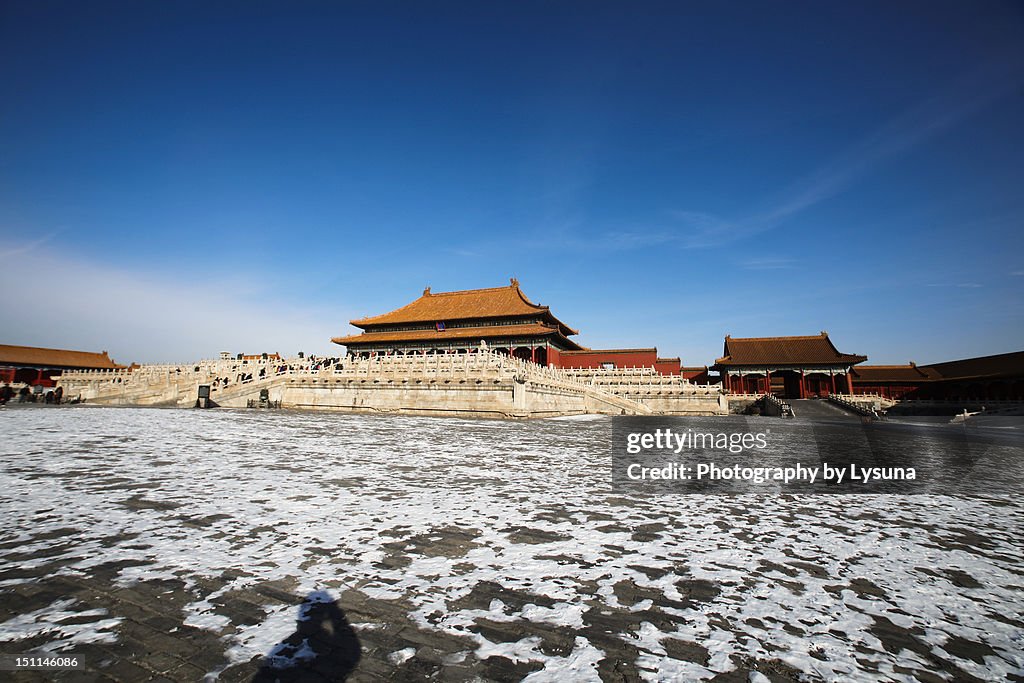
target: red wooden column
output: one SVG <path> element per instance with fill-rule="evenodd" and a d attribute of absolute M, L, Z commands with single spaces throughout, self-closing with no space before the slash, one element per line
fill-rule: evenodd
<path fill-rule="evenodd" d="M 853 395 L 852 374 L 851 372 L 846 372 L 846 381 L 848 393 L 851 395 Z"/>
<path fill-rule="evenodd" d="M 725 376 L 725 388 L 727 393 L 732 393 L 731 382 L 731 376 L 726 369 Z"/>
<path fill-rule="evenodd" d="M 535 346 L 531 346 L 531 362 L 536 363 L 536 348 Z"/>
<path fill-rule="evenodd" d="M 834 373 L 830 373 L 832 392 L 832 394 L 835 394 L 836 392 L 835 376 Z"/>
<path fill-rule="evenodd" d="M 800 399 L 804 399 L 806 397 L 805 380 L 805 372 L 802 368 L 800 372 L 799 391 L 799 395 Z"/>
<path fill-rule="evenodd" d="M 765 394 L 772 394 L 771 383 L 771 375 L 770 370 L 766 369 L 765 374 Z"/>

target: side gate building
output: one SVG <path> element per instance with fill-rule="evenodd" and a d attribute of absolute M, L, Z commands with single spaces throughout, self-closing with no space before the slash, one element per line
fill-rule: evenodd
<path fill-rule="evenodd" d="M 771 393 L 780 398 L 797 399 L 828 395 L 832 393 L 852 394 L 851 371 L 856 364 L 866 361 L 866 356 L 839 352 L 824 331 L 817 335 L 800 336 L 744 338 L 725 337 L 723 357 L 718 359 L 712 368 L 721 374 L 724 389 L 730 393 Z"/>

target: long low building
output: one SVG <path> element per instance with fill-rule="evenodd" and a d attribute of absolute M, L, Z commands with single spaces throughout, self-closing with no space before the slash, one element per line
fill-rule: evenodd
<path fill-rule="evenodd" d="M 854 368 L 852 374 L 854 394 L 871 394 L 897 400 L 1024 400 L 1024 351 L 943 362 L 920 366 L 912 362 L 905 365 L 861 365 Z"/>
<path fill-rule="evenodd" d="M 54 386 L 56 382 L 52 378 L 58 376 L 65 370 L 106 370 L 121 369 L 127 367 L 116 363 L 108 356 L 108 351 L 94 352 L 10 345 L 0 345 L 0 382 L 16 384 L 20 383 L 50 387 Z"/>
<path fill-rule="evenodd" d="M 681 372 L 681 358 L 663 358 L 658 356 L 657 348 L 651 348 L 625 349 L 586 349 L 558 352 L 553 361 L 557 367 L 577 369 L 613 369 L 636 368 L 653 368 L 661 374 L 678 376 Z"/>

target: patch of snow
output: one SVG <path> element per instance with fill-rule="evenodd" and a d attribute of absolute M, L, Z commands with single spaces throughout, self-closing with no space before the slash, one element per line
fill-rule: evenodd
<path fill-rule="evenodd" d="M 394 665 L 400 665 L 414 656 L 417 650 L 413 647 L 409 647 L 396 651 L 389 654 L 388 659 Z"/>
<path fill-rule="evenodd" d="M 734 656 L 780 660 L 814 678 L 864 680 L 866 663 L 877 669 L 875 676 L 899 680 L 895 665 L 929 670 L 935 666 L 917 652 L 891 653 L 873 632 L 876 618 L 909 630 L 934 653 L 981 679 L 1024 675 L 1024 635 L 1010 623 L 1023 620 L 1018 561 L 1024 551 L 1024 507 L 1018 500 L 987 500 L 937 496 L 631 496 L 611 492 L 607 449 L 609 419 L 561 419 L 522 423 L 288 413 L 120 409 L 15 411 L 5 415 L 5 437 L 0 447 L 0 514 L 10 532 L 0 562 L 27 551 L 44 552 L 68 574 L 86 574 L 106 562 L 129 562 L 118 582 L 175 578 L 191 586 L 234 569 L 244 574 L 213 594 L 201 594 L 185 608 L 186 623 L 220 633 L 231 663 L 271 653 L 305 615 L 301 597 L 322 590 L 325 603 L 351 587 L 372 598 L 406 601 L 415 625 L 464 637 L 476 618 L 579 629 L 594 602 L 631 613 L 651 607 L 683 618 L 673 629 L 643 623 L 634 635 L 642 651 L 637 665 L 648 680 L 704 680 L 735 668 Z M 53 633 L 49 647 L 114 638 L 119 620 L 60 602 L 0 624 L 0 642 Z M 544 655 L 533 637 L 497 644 L 476 633 L 477 657 L 495 655 L 542 664 L 530 681 L 594 675 L 602 650 L 579 635 L 569 657 Z M 214 612 L 219 595 L 270 580 L 295 585 L 296 605 L 269 603 L 261 624 L 235 624 Z M 408 549 L 406 566 L 381 566 L 393 543 L 421 536 L 443 544 L 441 529 L 461 529 L 471 541 L 464 554 Z M 494 599 L 484 610 L 451 607 L 483 582 L 546 599 L 517 605 Z M 668 637 L 698 643 L 709 651 L 705 666 L 670 659 L 660 643 Z M 942 648 L 953 637 L 986 644 L 995 654 L 982 663 L 954 656 Z M 620 603 L 614 587 L 625 580 L 679 604 L 660 608 L 647 597 L 635 605 Z M 708 583 L 718 592 L 692 600 L 688 585 Z M 541 543 L 515 542 L 513 529 L 532 529 Z M 88 624 L 59 624 L 64 613 L 90 617 Z M 643 525 L 656 525 L 656 540 L 634 533 Z M 966 572 L 978 585 L 962 586 L 953 572 Z M 133 496 L 159 504 L 127 506 Z M 876 588 L 858 592 L 858 580 L 867 580 Z M 354 630 L 378 628 L 379 624 L 355 624 Z M 57 538 L 35 537 L 64 529 Z"/>

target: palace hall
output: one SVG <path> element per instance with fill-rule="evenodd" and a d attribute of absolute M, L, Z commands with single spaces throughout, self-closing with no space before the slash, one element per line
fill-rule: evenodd
<path fill-rule="evenodd" d="M 651 367 L 663 374 L 680 374 L 680 358 L 659 358 L 656 348 L 609 349 L 603 350 L 585 348 L 570 338 L 580 333 L 553 315 L 549 307 L 533 303 L 522 291 L 518 280 L 511 278 L 509 286 L 448 292 L 432 292 L 428 286 L 416 300 L 391 312 L 350 321 L 361 333 L 333 338 L 332 342 L 345 346 L 351 355 L 457 353 L 465 353 L 485 346 L 491 350 L 547 366 L 585 368 Z"/>
<path fill-rule="evenodd" d="M 121 369 L 127 366 L 116 364 L 105 350 L 99 353 L 71 350 L 9 345 L 0 345 L 0 383 L 23 383 L 51 388 L 57 383 L 52 378 L 60 375 L 65 370 L 101 369 L 106 370 Z"/>
<path fill-rule="evenodd" d="M 743 338 L 725 337 L 723 357 L 719 358 L 711 369 L 720 372 L 725 390 L 731 393 L 770 393 L 782 398 L 799 399 L 841 393 L 852 393 L 851 372 L 853 366 L 866 360 L 866 356 L 839 352 L 824 330 L 819 335 L 801 336 Z"/>

